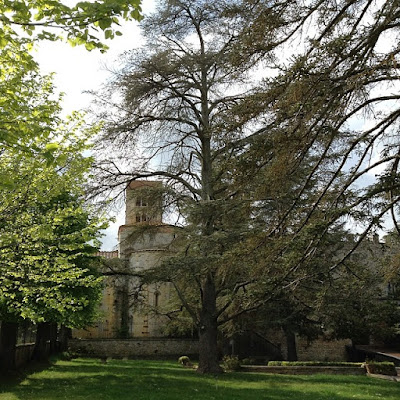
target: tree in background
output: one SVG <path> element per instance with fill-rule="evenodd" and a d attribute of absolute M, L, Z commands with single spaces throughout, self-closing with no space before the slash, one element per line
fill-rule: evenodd
<path fill-rule="evenodd" d="M 320 246 L 313 258 L 316 274 L 299 283 L 296 290 L 284 290 L 255 312 L 247 314 L 223 327 L 230 336 L 240 334 L 245 336 L 253 333 L 262 338 L 268 338 L 268 333 L 279 331 L 286 336 L 287 360 L 296 360 L 296 337 L 301 336 L 311 341 L 323 336 L 326 340 L 343 339 L 351 339 L 353 345 L 367 344 L 371 341 L 375 344 L 394 345 L 399 318 L 398 302 L 394 290 L 395 278 L 389 284 L 389 277 L 386 272 L 399 247 L 390 244 L 387 237 L 384 243 L 368 239 L 345 261 L 333 273 L 329 273 L 330 267 L 353 247 L 358 238 L 339 230 L 330 236 L 330 240 Z"/>
<path fill-rule="evenodd" d="M 393 345 L 396 334 L 396 326 L 400 318 L 397 301 L 388 295 L 380 266 L 376 264 L 376 270 L 369 270 L 365 265 L 365 253 L 362 262 L 347 262 L 348 270 L 333 278 L 330 283 L 326 285 L 321 297 L 322 301 L 316 312 L 328 338 L 351 339 L 353 345 L 369 345 L 372 338 L 374 344 L 382 344 Z"/>
<path fill-rule="evenodd" d="M 156 13 L 142 24 L 147 48 L 128 53 L 125 66 L 112 85 L 97 100 L 104 105 L 105 132 L 98 148 L 104 150 L 97 164 L 97 192 L 123 190 L 132 179 L 163 178 L 167 188 L 166 199 L 184 229 L 178 240 L 180 252 L 152 274 L 152 278 L 172 282 L 183 305 L 197 326 L 200 340 L 199 372 L 218 372 L 217 328 L 242 314 L 258 309 L 285 291 L 295 291 L 320 278 L 329 279 L 349 257 L 371 229 L 380 225 L 384 216 L 392 210 L 395 217 L 398 157 L 398 143 L 394 140 L 399 114 L 397 93 L 381 95 L 379 91 L 396 84 L 398 77 L 398 10 L 393 2 L 385 2 L 382 7 L 371 1 L 308 2 L 240 1 L 185 1 L 161 2 Z M 362 231 L 358 242 L 341 257 L 325 264 L 322 272 L 314 257 L 329 235 L 343 223 L 345 218 Z M 387 37 L 388 45 L 382 51 L 380 45 Z M 371 173 L 379 174 L 381 166 L 384 172 L 370 180 Z M 314 29 L 304 30 L 310 23 Z"/>

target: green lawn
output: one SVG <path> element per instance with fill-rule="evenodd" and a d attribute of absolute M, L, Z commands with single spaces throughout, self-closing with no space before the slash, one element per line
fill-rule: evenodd
<path fill-rule="evenodd" d="M 97 360 L 87 359 L 77 359 L 70 361 L 59 361 L 43 371 L 31 373 L 18 381 L 9 382 L 0 381 L 0 400 L 53 400 L 66 399 L 71 400 L 88 399 L 101 400 L 105 399 L 120 400 L 128 399 L 133 400 L 198 400 L 229 399 L 258 400 L 262 399 L 277 400 L 293 399 L 298 400 L 334 400 L 355 399 L 366 400 L 373 399 L 400 400 L 400 383 L 381 380 L 360 376 L 332 376 L 324 375 L 302 376 L 269 375 L 258 373 L 227 373 L 217 377 L 197 375 L 193 370 L 183 368 L 174 362 L 154 361 L 129 361 L 113 360 L 104 365 Z"/>

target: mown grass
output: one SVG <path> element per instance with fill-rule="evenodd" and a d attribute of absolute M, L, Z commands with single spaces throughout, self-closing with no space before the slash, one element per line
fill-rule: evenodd
<path fill-rule="evenodd" d="M 353 399 L 366 400 L 375 399 L 400 400 L 400 383 L 380 380 L 362 376 L 338 376 L 324 375 L 302 376 L 270 375 L 259 373 L 227 373 L 217 377 L 200 375 L 190 369 L 185 369 L 175 362 L 157 361 L 110 360 L 106 365 L 95 359 L 76 359 L 71 361 L 58 361 L 46 369 L 28 374 L 23 378 L 0 381 L 0 400 L 57 400 L 61 399 L 76 400 L 84 399 L 105 400 L 157 400 L 233 400 L 237 399 L 250 400 L 266 399 L 271 400 L 336 400 Z"/>

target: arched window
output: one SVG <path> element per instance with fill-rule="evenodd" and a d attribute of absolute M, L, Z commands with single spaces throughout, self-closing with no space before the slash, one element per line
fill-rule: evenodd
<path fill-rule="evenodd" d="M 136 221 L 136 223 L 145 222 L 147 221 L 151 221 L 152 218 L 146 214 L 144 213 L 136 213 L 135 217 Z"/>
<path fill-rule="evenodd" d="M 147 201 L 144 199 L 140 197 L 137 197 L 136 200 L 136 207 L 146 207 L 147 205 Z"/>

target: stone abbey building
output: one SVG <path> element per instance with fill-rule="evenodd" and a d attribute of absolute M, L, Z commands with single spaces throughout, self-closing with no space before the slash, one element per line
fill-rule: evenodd
<path fill-rule="evenodd" d="M 161 183 L 153 181 L 133 181 L 126 190 L 125 224 L 119 227 L 118 238 L 118 251 L 99 253 L 106 259 L 103 273 L 106 275 L 99 320 L 94 326 L 81 330 L 73 330 L 73 337 L 84 339 L 116 339 L 148 337 L 163 337 L 164 317 L 156 315 L 154 311 L 170 300 L 171 288 L 168 284 L 140 286 L 139 280 L 134 275 L 144 269 L 156 266 L 164 257 L 169 255 L 174 237 L 174 229 L 163 223 L 161 195 L 157 188 L 161 189 Z"/>
<path fill-rule="evenodd" d="M 73 331 L 73 338 L 82 340 L 72 340 L 72 349 L 81 349 L 93 355 L 105 355 L 119 357 L 138 357 L 142 356 L 196 354 L 198 343 L 196 339 L 175 339 L 167 338 L 164 329 L 168 318 L 155 311 L 164 309 L 173 295 L 173 287 L 168 284 L 158 284 L 142 285 L 136 275 L 145 269 L 157 266 L 164 258 L 172 255 L 176 229 L 163 222 L 162 209 L 162 183 L 155 181 L 133 181 L 126 190 L 125 224 L 119 227 L 118 238 L 118 251 L 100 253 L 105 258 L 104 267 L 105 283 L 98 321 L 95 325 L 85 329 Z M 351 344 L 350 340 L 332 341 L 317 340 L 311 343 L 306 339 L 296 336 L 297 352 L 299 360 L 317 359 L 322 360 L 346 360 L 345 346 Z M 287 344 L 281 332 L 271 331 L 268 335 L 268 341 L 253 338 L 249 335 L 230 340 L 230 345 L 223 351 L 232 353 L 242 347 L 245 354 L 253 353 L 274 356 L 270 347 L 278 348 L 282 358 L 287 358 Z M 356 256 L 362 258 L 362 263 L 368 268 L 375 268 L 377 261 L 385 254 L 384 245 L 379 242 L 379 238 L 375 236 L 363 244 L 361 253 Z M 247 342 L 241 347 L 242 341 Z"/>

